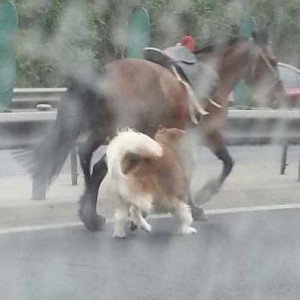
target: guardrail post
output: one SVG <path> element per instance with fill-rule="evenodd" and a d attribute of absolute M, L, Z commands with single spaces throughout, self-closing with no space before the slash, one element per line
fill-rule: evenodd
<path fill-rule="evenodd" d="M 77 149 L 75 146 L 71 151 L 70 155 L 71 163 L 71 177 L 72 185 L 77 185 L 78 168 L 77 167 Z"/>
<path fill-rule="evenodd" d="M 281 159 L 281 163 L 280 174 L 285 174 L 285 170 L 287 165 L 287 158 L 288 144 L 285 142 L 283 146 Z"/>
<path fill-rule="evenodd" d="M 46 192 L 47 186 L 46 181 L 40 178 L 33 178 L 32 185 L 32 195 L 31 199 L 34 200 L 45 200 L 46 198 Z"/>
<path fill-rule="evenodd" d="M 298 172 L 298 180 L 300 183 L 300 160 L 299 158 Z"/>

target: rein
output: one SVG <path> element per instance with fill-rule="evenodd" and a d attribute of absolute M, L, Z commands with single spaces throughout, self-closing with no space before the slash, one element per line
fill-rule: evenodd
<path fill-rule="evenodd" d="M 260 53 L 260 55 L 266 64 L 270 71 L 273 76 L 273 80 L 274 79 L 271 85 L 268 87 L 268 91 L 275 86 L 281 81 L 279 77 L 279 75 L 274 69 L 270 63 L 270 62 L 263 53 Z"/>
<path fill-rule="evenodd" d="M 266 56 L 263 52 L 261 48 L 260 48 L 258 54 L 257 51 L 254 51 L 254 55 L 251 56 L 255 57 L 249 61 L 250 66 L 251 70 L 251 81 L 253 80 L 254 76 L 255 68 L 255 64 L 258 58 L 261 57 L 268 69 L 272 75 L 273 79 L 272 84 L 271 83 L 267 90 L 267 91 L 271 90 L 274 86 L 280 82 L 280 79 L 278 74 L 275 70 Z M 251 41 L 251 42 L 254 47 L 258 47 L 253 43 L 253 38 L 250 38 L 249 41 Z"/>

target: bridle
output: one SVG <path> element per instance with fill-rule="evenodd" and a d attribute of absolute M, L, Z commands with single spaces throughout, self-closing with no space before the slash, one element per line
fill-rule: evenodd
<path fill-rule="evenodd" d="M 253 38 L 250 38 L 249 41 L 251 44 L 251 59 L 249 60 L 248 67 L 250 70 L 250 81 L 248 77 L 248 81 L 252 83 L 256 69 L 256 64 L 258 59 L 261 58 L 266 65 L 269 71 L 273 78 L 272 82 L 268 87 L 267 92 L 274 88 L 277 84 L 281 82 L 281 80 L 278 73 L 275 69 L 274 66 L 272 66 L 270 61 L 260 47 L 256 44 L 255 43 Z"/>

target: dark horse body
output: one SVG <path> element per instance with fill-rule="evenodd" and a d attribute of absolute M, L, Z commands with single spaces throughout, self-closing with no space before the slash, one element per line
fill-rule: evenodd
<path fill-rule="evenodd" d="M 62 100 L 58 109 L 56 124 L 52 132 L 36 148 L 33 153 L 33 177 L 41 183 L 49 183 L 59 172 L 70 150 L 74 145 L 80 134 L 84 133 L 79 148 L 80 161 L 84 174 L 86 188 L 81 200 L 79 215 L 89 230 L 99 230 L 105 219 L 95 213 L 99 186 L 106 173 L 106 164 L 104 158 L 100 159 L 94 166 L 90 175 L 90 165 L 93 152 L 101 145 L 105 144 L 108 137 L 113 136 L 118 128 L 125 127 L 132 127 L 152 136 L 160 124 L 166 127 L 188 128 L 194 126 L 191 122 L 188 107 L 188 97 L 186 89 L 171 72 L 159 65 L 145 60 L 123 59 L 114 62 L 108 65 L 104 74 L 80 84 L 73 83 Z M 266 102 L 283 95 L 283 90 L 276 67 L 276 62 L 267 48 L 257 44 L 252 40 L 232 40 L 216 51 L 208 47 L 201 50 L 196 56 L 203 62 L 212 63 L 219 77 L 212 99 L 222 107 L 219 108 L 207 101 L 206 111 L 210 114 L 202 118 L 201 125 L 208 146 L 223 163 L 223 169 L 221 175 L 216 179 L 209 182 L 198 194 L 205 197 L 204 202 L 217 192 L 230 172 L 233 166 L 233 161 L 225 146 L 222 133 L 223 126 L 227 116 L 227 98 L 238 79 L 244 78 L 249 82 L 256 97 L 263 91 Z M 197 208 L 192 203 L 192 209 L 196 212 Z"/>

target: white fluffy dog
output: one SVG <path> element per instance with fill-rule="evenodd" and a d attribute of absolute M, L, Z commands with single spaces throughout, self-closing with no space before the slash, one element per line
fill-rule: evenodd
<path fill-rule="evenodd" d="M 127 130 L 119 132 L 116 137 L 112 139 L 107 148 L 107 160 L 108 172 L 101 185 L 99 193 L 102 193 L 104 189 L 107 196 L 111 199 L 116 200 L 114 215 L 114 228 L 113 237 L 120 238 L 125 238 L 124 222 L 129 219 L 138 227 L 148 232 L 151 232 L 151 226 L 142 215 L 142 212 L 151 213 L 171 212 L 178 222 L 178 231 L 183 234 L 195 233 L 197 230 L 190 226 L 192 222 L 191 212 L 187 203 L 187 199 L 190 182 L 190 173 L 179 142 L 186 131 L 174 128 L 168 129 L 164 128 L 160 128 L 153 139 L 146 135 L 132 130 Z"/>

